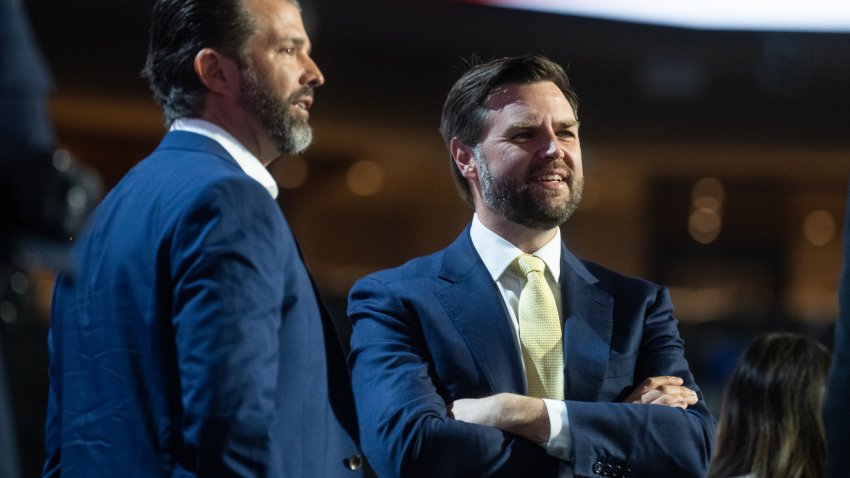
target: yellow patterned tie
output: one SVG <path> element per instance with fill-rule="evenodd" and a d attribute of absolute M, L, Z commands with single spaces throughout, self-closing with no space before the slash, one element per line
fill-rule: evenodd
<path fill-rule="evenodd" d="M 564 396 L 564 363 L 561 325 L 555 299 L 544 275 L 545 265 L 544 260 L 529 254 L 519 255 L 514 264 L 527 279 L 526 285 L 521 292 L 519 300 L 519 332 L 528 383 L 529 396 L 562 400 Z"/>

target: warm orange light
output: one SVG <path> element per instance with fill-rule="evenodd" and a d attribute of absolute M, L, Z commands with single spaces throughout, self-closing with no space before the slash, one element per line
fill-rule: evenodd
<path fill-rule="evenodd" d="M 353 193 L 359 196 L 370 196 L 379 192 L 383 184 L 383 172 L 380 166 L 374 162 L 365 160 L 354 163 L 347 172 L 346 177 L 346 181 L 349 188 Z"/>
<path fill-rule="evenodd" d="M 827 244 L 834 238 L 835 234 L 836 226 L 834 217 L 829 212 L 822 210 L 812 211 L 806 218 L 803 227 L 803 232 L 807 241 L 816 246 L 823 246 Z"/>

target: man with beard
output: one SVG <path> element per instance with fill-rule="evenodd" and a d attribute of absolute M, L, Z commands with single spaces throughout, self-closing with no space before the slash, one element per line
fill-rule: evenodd
<path fill-rule="evenodd" d="M 350 382 L 341 343 L 348 344 L 343 325 L 334 323 L 320 302 L 288 226 L 275 201 L 277 186 L 265 166 L 282 154 L 298 154 L 312 142 L 307 112 L 324 77 L 310 56 L 310 45 L 296 0 L 158 0 L 153 9 L 149 55 L 144 72 L 164 112 L 169 131 L 157 149 L 131 170 L 104 199 L 83 235 L 75 241 L 76 270 L 57 279 L 50 337 L 51 385 L 47 427 L 45 476 L 102 476 L 329 477 L 362 476 Z"/>
<path fill-rule="evenodd" d="M 449 150 L 456 183 L 475 212 L 470 226 L 447 249 L 359 280 L 350 293 L 349 314 L 354 323 L 349 360 L 364 452 L 379 476 L 641 476 L 703 476 L 707 470 L 715 424 L 688 369 L 667 289 L 575 258 L 561 241 L 559 227 L 579 205 L 583 181 L 576 98 L 561 67 L 539 55 L 498 59 L 472 67 L 452 88 L 444 105 L 441 130 Z"/>

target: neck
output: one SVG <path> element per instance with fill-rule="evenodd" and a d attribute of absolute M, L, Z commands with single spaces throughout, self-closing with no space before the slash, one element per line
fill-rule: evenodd
<path fill-rule="evenodd" d="M 555 237 L 557 231 L 557 227 L 545 230 L 533 229 L 492 214 L 488 214 L 483 211 L 477 211 L 479 219 L 483 225 L 493 232 L 512 244 L 525 253 L 533 253 L 545 245 Z"/>
<path fill-rule="evenodd" d="M 225 130 L 238 141 L 266 167 L 278 157 L 280 153 L 263 129 L 247 114 L 242 109 L 227 109 L 217 108 L 215 104 L 208 104 L 206 109 L 201 113 L 200 118 L 215 124 Z"/>

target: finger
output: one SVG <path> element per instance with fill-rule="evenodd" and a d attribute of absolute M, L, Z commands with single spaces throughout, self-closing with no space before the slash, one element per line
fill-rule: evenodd
<path fill-rule="evenodd" d="M 666 394 L 676 394 L 683 395 L 695 393 L 695 392 L 687 387 L 680 385 L 662 385 L 656 388 Z"/>
<path fill-rule="evenodd" d="M 686 387 L 678 386 L 664 386 L 657 389 L 663 395 L 675 396 L 680 398 L 690 405 L 694 404 L 698 402 L 698 397 L 696 393 L 692 390 Z"/>
<path fill-rule="evenodd" d="M 660 391 L 656 390 L 652 390 L 642 394 L 640 398 L 640 402 L 645 404 L 649 403 L 653 403 L 660 398 L 664 396 Z"/>
<path fill-rule="evenodd" d="M 696 392 L 686 387 L 680 386 L 665 386 L 661 388 L 661 393 L 669 395 L 673 395 L 681 397 L 685 400 L 692 404 L 699 400 Z"/>
<path fill-rule="evenodd" d="M 687 404 L 685 400 L 681 397 L 674 396 L 668 395 L 661 395 L 661 396 L 649 403 L 656 405 L 661 405 L 665 406 L 676 407 L 684 409 L 687 408 Z"/>
<path fill-rule="evenodd" d="M 658 388 L 664 386 L 672 385 L 673 386 L 679 386 L 684 383 L 682 379 L 678 377 L 672 376 L 657 376 L 655 377 L 650 377 L 644 380 L 641 384 L 640 388 L 645 391 Z"/>
<path fill-rule="evenodd" d="M 659 385 L 682 385 L 684 382 L 682 378 L 675 376 L 660 376 L 651 378 Z"/>

